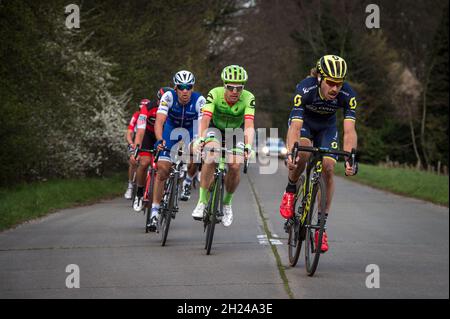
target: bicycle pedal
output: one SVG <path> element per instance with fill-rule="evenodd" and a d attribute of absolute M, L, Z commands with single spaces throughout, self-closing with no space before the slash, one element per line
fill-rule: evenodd
<path fill-rule="evenodd" d="M 193 217 L 194 220 L 198 221 L 202 221 L 203 219 L 203 217 Z"/>

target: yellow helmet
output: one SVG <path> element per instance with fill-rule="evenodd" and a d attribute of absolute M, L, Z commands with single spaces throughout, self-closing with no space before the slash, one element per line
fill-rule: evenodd
<path fill-rule="evenodd" d="M 347 65 L 346 61 L 342 58 L 338 56 L 334 55 L 325 55 L 319 59 L 316 66 L 318 71 L 321 76 L 343 81 L 347 73 Z"/>

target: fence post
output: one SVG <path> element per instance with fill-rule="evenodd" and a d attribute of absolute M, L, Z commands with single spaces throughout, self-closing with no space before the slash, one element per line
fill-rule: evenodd
<path fill-rule="evenodd" d="M 437 168 L 437 174 L 440 175 L 441 173 L 441 161 L 438 161 Z"/>

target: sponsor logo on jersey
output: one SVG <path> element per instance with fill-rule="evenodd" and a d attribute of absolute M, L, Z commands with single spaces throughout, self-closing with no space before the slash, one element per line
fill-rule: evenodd
<path fill-rule="evenodd" d="M 319 85 L 315 85 L 313 86 L 312 86 L 308 88 L 303 88 L 303 93 L 306 94 L 310 92 L 312 90 L 317 88 L 318 86 Z"/>

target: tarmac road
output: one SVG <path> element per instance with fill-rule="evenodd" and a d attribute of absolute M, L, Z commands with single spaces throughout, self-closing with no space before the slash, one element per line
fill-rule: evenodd
<path fill-rule="evenodd" d="M 240 185 L 233 200 L 234 222 L 228 229 L 217 224 L 211 256 L 205 255 L 203 225 L 190 217 L 197 200 L 198 192 L 194 191 L 191 200 L 180 204 L 180 212 L 172 223 L 166 246 L 161 247 L 159 234 L 144 232 L 145 216 L 132 211 L 130 201 L 120 198 L 103 202 L 90 206 L 64 210 L 0 233 L 0 298 L 171 298 L 180 299 L 203 298 L 209 299 L 238 298 L 284 299 L 291 298 L 449 298 L 449 212 L 447 208 L 377 190 L 351 182 L 349 178 L 336 178 L 336 192 L 328 222 L 328 230 L 330 250 L 321 257 L 316 274 L 311 278 L 305 274 L 303 253 L 296 268 L 288 267 L 287 238 L 278 209 L 279 204 L 287 179 L 287 170 L 280 161 L 280 166 L 275 174 L 264 175 L 257 164 L 251 165 L 248 175 L 242 175 Z M 79 266 L 80 288 L 67 289 L 66 281 L 71 272 L 66 272 L 66 267 L 72 264 Z M 371 272 L 366 272 L 367 265 L 375 265 L 379 268 L 380 288 L 367 288 L 366 281 Z"/>

